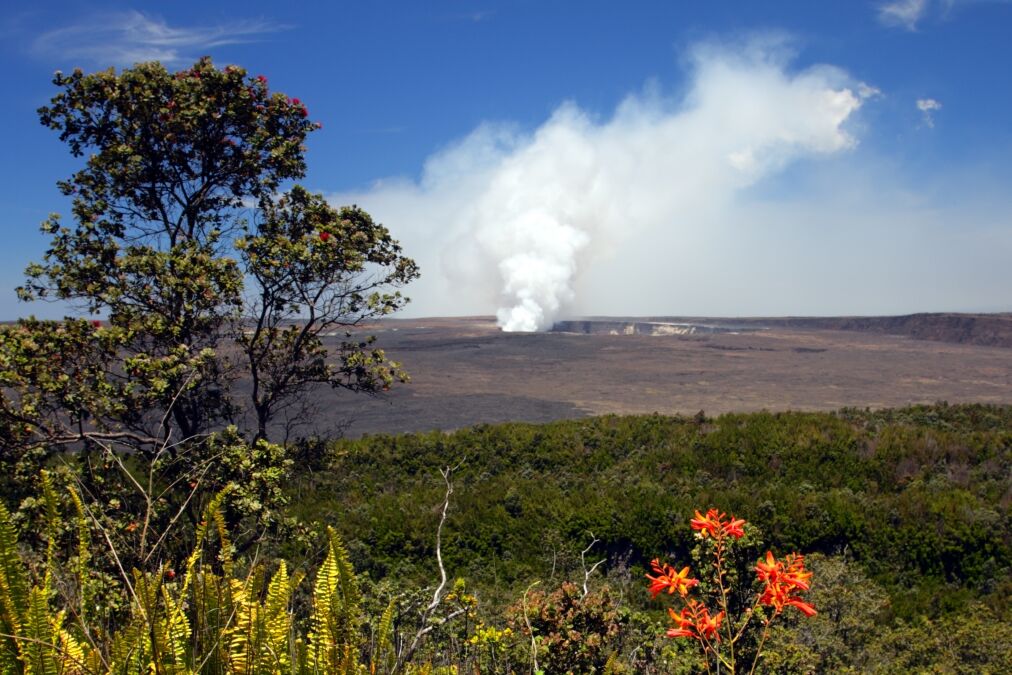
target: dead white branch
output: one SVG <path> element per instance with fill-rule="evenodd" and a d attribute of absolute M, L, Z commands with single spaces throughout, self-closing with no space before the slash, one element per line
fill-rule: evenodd
<path fill-rule="evenodd" d="M 583 592 L 581 599 L 585 598 L 589 594 L 588 586 L 589 578 L 596 568 L 606 561 L 606 558 L 594 563 L 588 570 L 586 563 L 586 555 L 600 540 L 595 537 L 592 532 L 590 534 L 592 539 L 591 543 L 581 552 L 581 563 L 584 573 L 584 579 L 582 587 Z"/>
<path fill-rule="evenodd" d="M 453 493 L 453 487 L 450 477 L 463 463 L 463 460 L 454 467 L 446 467 L 439 470 L 444 480 L 446 487 L 439 523 L 437 527 L 435 552 L 440 577 L 440 581 L 433 594 L 432 600 L 422 611 L 419 628 L 407 649 L 400 654 L 391 672 L 398 673 L 411 658 L 420 645 L 423 638 L 435 628 L 443 625 L 454 618 L 466 612 L 466 608 L 458 608 L 444 617 L 433 619 L 433 615 L 442 602 L 447 582 L 447 575 L 441 553 L 441 541 L 442 531 L 446 520 L 451 497 Z"/>

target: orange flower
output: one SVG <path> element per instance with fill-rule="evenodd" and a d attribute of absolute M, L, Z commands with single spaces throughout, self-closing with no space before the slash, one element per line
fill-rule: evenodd
<path fill-rule="evenodd" d="M 703 607 L 697 618 L 696 627 L 700 634 L 709 638 L 716 636 L 718 642 L 720 638 L 718 631 L 725 615 L 723 611 L 720 612 L 715 616 L 711 618 L 707 609 Z"/>
<path fill-rule="evenodd" d="M 719 630 L 725 615 L 723 611 L 713 616 L 710 615 L 708 608 L 690 599 L 680 613 L 675 613 L 673 609 L 668 609 L 669 616 L 677 624 L 677 628 L 671 628 L 666 631 L 666 636 L 670 638 L 687 637 L 699 640 L 706 639 L 713 639 L 720 640 Z"/>
<path fill-rule="evenodd" d="M 794 553 L 787 555 L 784 562 L 777 561 L 771 551 L 767 551 L 765 560 L 760 560 L 755 568 L 760 581 L 769 584 L 780 584 L 807 591 L 810 587 L 808 580 L 812 577 L 812 573 L 805 570 L 804 565 L 804 559 L 802 555 Z"/>
<path fill-rule="evenodd" d="M 743 528 L 746 522 L 744 519 L 736 519 L 731 515 L 731 520 L 725 524 L 723 526 L 725 534 L 736 538 L 740 538 L 745 535 Z"/>
<path fill-rule="evenodd" d="M 812 573 L 804 569 L 804 558 L 801 554 L 791 553 L 786 556 L 785 561 L 785 570 L 783 574 L 784 581 L 797 588 L 807 591 L 810 587 L 808 580 L 812 577 Z"/>
<path fill-rule="evenodd" d="M 790 553 L 783 562 L 776 560 L 771 551 L 768 551 L 764 560 L 759 561 L 755 569 L 759 580 L 764 583 L 764 588 L 759 600 L 761 604 L 774 608 L 777 615 L 787 606 L 793 606 L 809 617 L 816 614 L 816 609 L 796 595 L 791 595 L 795 590 L 806 591 L 810 588 L 808 581 L 813 574 L 805 570 L 803 555 Z"/>
<path fill-rule="evenodd" d="M 678 628 L 667 629 L 666 636 L 670 638 L 687 637 L 694 638 L 698 637 L 694 631 L 694 619 L 692 615 L 692 610 L 688 606 L 682 609 L 681 613 L 676 613 L 673 609 L 668 608 L 669 617 L 678 625 Z"/>
<path fill-rule="evenodd" d="M 795 597 L 796 598 L 789 598 L 784 604 L 789 605 L 796 607 L 798 609 L 808 617 L 814 616 L 817 612 L 813 606 Z"/>
<path fill-rule="evenodd" d="M 695 518 L 691 519 L 690 524 L 691 528 L 700 532 L 703 537 L 708 536 L 716 537 L 721 530 L 720 522 L 720 517 L 716 509 L 710 509 L 704 517 L 697 509 L 695 512 Z"/>
<path fill-rule="evenodd" d="M 651 582 L 649 589 L 653 599 L 666 589 L 669 594 L 677 592 L 683 597 L 687 595 L 688 589 L 698 584 L 698 580 L 689 578 L 690 569 L 688 565 L 678 572 L 669 564 L 661 564 L 657 558 L 650 562 L 653 569 L 657 576 L 645 575 Z"/>
<path fill-rule="evenodd" d="M 691 528 L 700 532 L 703 537 L 710 536 L 714 538 L 721 538 L 725 536 L 733 536 L 738 539 L 744 536 L 743 526 L 747 522 L 742 519 L 735 519 L 733 514 L 728 521 L 726 513 L 720 512 L 715 509 L 709 509 L 704 517 L 699 511 L 695 511 L 695 518 L 691 519 L 690 524 Z"/>
<path fill-rule="evenodd" d="M 782 568 L 782 564 L 776 561 L 771 551 L 767 551 L 765 560 L 760 560 L 757 564 L 756 569 L 757 575 L 760 581 L 768 583 L 778 579 Z"/>

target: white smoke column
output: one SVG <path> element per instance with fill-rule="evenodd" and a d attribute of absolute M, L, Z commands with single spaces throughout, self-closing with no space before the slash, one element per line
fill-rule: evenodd
<path fill-rule="evenodd" d="M 572 281 L 577 272 L 577 255 L 590 241 L 591 228 L 581 201 L 590 188 L 589 179 L 597 167 L 594 148 L 588 137 L 593 131 L 573 110 L 566 108 L 558 113 L 548 125 L 541 129 L 532 143 L 505 159 L 494 173 L 487 188 L 477 201 L 475 227 L 470 234 L 484 255 L 496 261 L 501 280 L 502 305 L 497 312 L 498 323 L 505 331 L 535 331 L 549 327 L 564 305 L 573 299 Z"/>
<path fill-rule="evenodd" d="M 630 241 L 644 248 L 672 241 L 669 231 L 692 233 L 704 228 L 709 216 L 734 199 L 735 194 L 800 157 L 839 152 L 856 143 L 842 126 L 875 90 L 850 79 L 839 69 L 822 66 L 791 74 L 780 43 L 754 43 L 735 50 L 704 46 L 693 51 L 691 80 L 685 96 L 676 101 L 652 92 L 628 97 L 609 120 L 597 121 L 572 104 L 564 105 L 529 137 L 487 125 L 430 160 L 420 183 L 379 185 L 368 194 L 353 197 L 398 230 L 407 252 L 438 250 L 449 285 L 442 291 L 425 285 L 430 301 L 418 311 L 459 313 L 473 307 L 485 312 L 491 299 L 500 326 L 507 331 L 544 330 L 576 303 L 575 283 L 594 261 L 607 259 L 620 243 Z M 467 294 L 485 294 L 485 300 L 468 305 Z M 432 264 L 419 254 L 425 274 L 433 275 Z"/>

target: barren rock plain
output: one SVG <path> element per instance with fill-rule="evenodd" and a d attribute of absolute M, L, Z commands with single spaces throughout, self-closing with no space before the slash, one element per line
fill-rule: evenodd
<path fill-rule="evenodd" d="M 377 336 L 380 345 L 411 374 L 412 383 L 396 386 L 384 397 L 369 398 L 344 392 L 318 392 L 319 433 L 327 433 L 346 420 L 346 436 L 457 428 L 482 423 L 513 421 L 537 422 L 611 413 L 713 414 L 765 410 L 834 410 L 844 407 L 879 408 L 940 401 L 957 402 L 1012 403 L 1012 347 L 1012 332 L 1012 315 L 923 315 L 862 319 L 601 319 L 590 321 L 588 332 L 501 333 L 491 317 L 386 320 L 361 330 Z M 694 321 L 702 327 L 722 326 L 727 332 L 699 332 L 683 335 L 615 334 L 617 322 Z"/>

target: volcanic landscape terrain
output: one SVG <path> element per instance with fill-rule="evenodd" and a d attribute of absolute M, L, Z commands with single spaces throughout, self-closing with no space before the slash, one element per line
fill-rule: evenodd
<path fill-rule="evenodd" d="M 453 429 L 476 424 L 515 421 L 537 422 L 609 413 L 713 414 L 765 410 L 835 410 L 843 407 L 880 408 L 941 401 L 1012 403 L 1012 314 L 969 315 L 935 314 L 902 317 L 729 319 L 675 318 L 598 318 L 558 323 L 553 332 L 504 334 L 490 317 L 386 320 L 363 329 L 412 375 L 411 384 L 395 386 L 387 396 L 372 398 L 340 392 L 318 392 L 319 433 L 328 433 L 340 419 L 348 421 L 346 435 Z"/>

